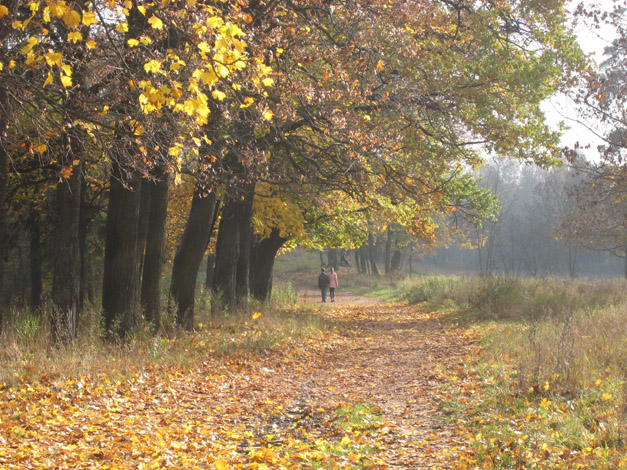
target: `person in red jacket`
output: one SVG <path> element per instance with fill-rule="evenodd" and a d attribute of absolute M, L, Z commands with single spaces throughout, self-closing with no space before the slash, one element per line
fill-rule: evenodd
<path fill-rule="evenodd" d="M 328 274 L 329 280 L 329 290 L 331 301 L 332 302 L 336 301 L 335 300 L 335 290 L 338 286 L 338 279 L 337 274 L 332 266 L 330 269 L 330 273 Z"/>

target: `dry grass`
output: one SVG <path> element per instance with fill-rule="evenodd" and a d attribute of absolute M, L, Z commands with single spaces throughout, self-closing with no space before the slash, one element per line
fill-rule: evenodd
<path fill-rule="evenodd" d="M 190 332 L 177 329 L 172 318 L 166 315 L 159 335 L 151 334 L 149 325 L 141 323 L 125 343 L 111 343 L 103 340 L 99 311 L 93 308 L 85 312 L 81 319 L 78 337 L 74 342 L 60 346 L 52 344 L 46 313 L 41 317 L 25 311 L 13 311 L 0 336 L 0 386 L 8 387 L 36 381 L 41 377 L 75 378 L 83 376 L 105 377 L 109 380 L 117 380 L 134 370 L 156 365 L 193 366 L 202 357 L 220 359 L 263 353 L 264 351 L 313 336 L 330 327 L 329 323 L 301 305 L 296 309 L 296 298 L 288 286 L 277 290 L 274 300 L 268 304 L 252 302 L 227 312 L 219 306 L 219 300 L 206 295 L 201 295 L 197 303 L 196 328 Z"/>

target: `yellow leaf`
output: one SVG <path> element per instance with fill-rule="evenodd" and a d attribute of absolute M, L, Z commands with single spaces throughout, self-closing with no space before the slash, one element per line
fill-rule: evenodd
<path fill-rule="evenodd" d="M 73 10 L 69 10 L 63 17 L 63 21 L 67 27 L 72 28 L 76 27 L 81 21 L 81 17 L 79 13 Z"/>
<path fill-rule="evenodd" d="M 155 16 L 152 16 L 152 17 L 148 19 L 148 23 L 155 29 L 159 29 L 159 30 L 163 28 L 163 24 L 162 20 Z"/>
<path fill-rule="evenodd" d="M 75 43 L 82 40 L 83 38 L 82 34 L 80 32 L 76 31 L 74 32 L 70 32 L 68 35 L 68 39 L 74 43 Z"/>
<path fill-rule="evenodd" d="M 29 38 L 26 44 L 22 47 L 21 52 L 23 54 L 28 54 L 38 43 L 39 45 L 39 40 L 38 38 L 33 36 L 33 37 Z"/>
<path fill-rule="evenodd" d="M 127 43 L 129 46 L 130 47 L 135 47 L 139 45 L 139 41 L 136 39 L 129 39 L 127 42 Z"/>
<path fill-rule="evenodd" d="M 212 93 L 213 98 L 219 100 L 219 101 L 223 101 L 226 97 L 226 94 L 223 92 L 219 90 L 214 90 Z"/>
<path fill-rule="evenodd" d="M 215 466 L 217 470 L 229 470 L 229 468 L 227 464 L 224 460 L 220 459 L 215 462 Z"/>
<path fill-rule="evenodd" d="M 274 84 L 274 80 L 271 78 L 267 77 L 262 80 L 262 84 L 263 82 L 264 86 L 269 87 L 273 85 Z"/>
<path fill-rule="evenodd" d="M 140 5 L 137 8 L 144 17 L 146 14 L 146 8 L 144 6 Z"/>
<path fill-rule="evenodd" d="M 200 42 L 197 46 L 200 51 L 206 54 L 210 52 L 211 49 L 208 43 L 203 41 L 204 42 Z"/>
<path fill-rule="evenodd" d="M 97 42 L 94 40 L 88 40 L 90 41 L 86 41 L 86 43 L 85 43 L 88 49 L 95 49 L 97 46 Z"/>
<path fill-rule="evenodd" d="M 69 76 L 63 75 L 65 76 L 61 76 L 61 82 L 64 87 L 67 88 L 71 86 L 72 86 L 72 78 Z"/>
<path fill-rule="evenodd" d="M 62 54 L 59 52 L 49 52 L 44 56 L 47 63 L 51 68 L 54 64 L 60 67 L 61 65 Z"/>
<path fill-rule="evenodd" d="M 595 383 L 597 387 L 601 385 L 602 381 L 602 379 L 597 379 Z"/>
<path fill-rule="evenodd" d="M 348 436 L 344 436 L 342 439 L 341 444 L 342 446 L 346 446 L 350 445 L 352 441 L 351 440 Z"/>
<path fill-rule="evenodd" d="M 125 33 L 128 32 L 128 23 L 124 22 L 117 25 L 115 29 L 119 32 L 121 33 Z"/>
<path fill-rule="evenodd" d="M 161 72 L 161 63 L 158 61 L 153 59 L 144 65 L 144 68 L 146 72 L 151 73 L 157 73 Z"/>
<path fill-rule="evenodd" d="M 262 313 L 260 312 L 254 312 L 252 316 L 252 319 L 255 320 L 261 317 Z"/>
<path fill-rule="evenodd" d="M 265 112 L 263 116 L 265 120 L 270 121 L 273 119 L 273 112 L 270 110 L 269 110 Z"/>
<path fill-rule="evenodd" d="M 207 23 L 209 27 L 214 28 L 218 28 L 224 25 L 224 23 L 223 19 L 217 16 L 214 16 L 207 19 Z"/>
<path fill-rule="evenodd" d="M 50 13 L 52 16 L 61 18 L 62 17 L 69 11 L 69 7 L 66 5 L 65 1 L 59 1 L 61 2 L 52 3 L 49 5 L 49 9 Z"/>
<path fill-rule="evenodd" d="M 384 70 L 385 66 L 385 64 L 383 60 L 381 59 L 377 62 L 376 66 L 377 70 L 381 70 L 380 71 Z"/>
<path fill-rule="evenodd" d="M 84 12 L 83 15 L 83 23 L 85 26 L 89 26 L 93 24 L 97 24 L 98 22 L 96 15 L 92 12 Z"/>
<path fill-rule="evenodd" d="M 546 381 L 545 385 L 544 386 L 544 390 L 548 391 L 550 389 L 550 385 L 549 381 Z"/>
<path fill-rule="evenodd" d="M 3 5 L 0 5 L 0 18 L 1 18 L 9 14 L 9 11 L 7 7 Z"/>
<path fill-rule="evenodd" d="M 612 394 L 608 393 L 604 393 L 602 396 L 602 398 L 604 401 L 608 401 L 612 398 Z"/>
<path fill-rule="evenodd" d="M 240 105 L 240 108 L 246 108 L 254 104 L 254 99 L 251 97 L 247 97 L 244 99 L 244 103 Z"/>

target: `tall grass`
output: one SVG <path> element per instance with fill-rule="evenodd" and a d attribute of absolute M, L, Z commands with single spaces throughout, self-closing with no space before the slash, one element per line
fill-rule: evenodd
<path fill-rule="evenodd" d="M 444 393 L 453 397 L 442 402 L 440 409 L 469 436 L 470 448 L 459 450 L 459 468 L 625 468 L 627 450 L 627 282 L 623 280 L 512 279 L 500 277 L 423 277 L 407 285 L 405 295 L 408 300 L 433 309 L 445 310 L 456 320 L 477 331 L 482 340 L 464 366 L 468 381 L 464 386 L 451 382 Z"/>
<path fill-rule="evenodd" d="M 38 315 L 25 310 L 15 310 L 7 314 L 0 337 L 0 386 L 8 387 L 38 380 L 43 377 L 72 378 L 89 375 L 124 376 L 128 371 L 156 364 L 190 367 L 197 362 L 199 357 L 220 360 L 230 357 L 256 354 L 313 336 L 331 327 L 330 323 L 315 314 L 313 310 L 296 302 L 297 298 L 289 285 L 277 289 L 271 302 L 264 304 L 251 299 L 234 308 L 225 309 L 222 299 L 207 292 L 199 292 L 195 309 L 196 314 L 194 331 L 185 331 L 178 328 L 173 314 L 164 309 L 161 327 L 158 333 L 154 334 L 150 325 L 142 320 L 125 342 L 114 343 L 105 341 L 101 325 L 101 311 L 95 307 L 88 308 L 81 316 L 77 340 L 64 345 L 55 345 L 52 341 L 46 308 Z"/>
<path fill-rule="evenodd" d="M 621 280 L 517 279 L 505 277 L 426 276 L 413 281 L 405 289 L 405 298 L 411 303 L 426 303 L 430 308 L 453 307 L 460 313 L 458 318 L 466 323 L 496 321 L 499 325 L 486 339 L 487 350 L 496 357 L 507 357 L 515 362 L 519 383 L 522 389 L 550 383 L 564 394 L 579 394 L 600 377 L 613 376 L 613 380 L 627 383 L 627 312 L 627 281 Z"/>

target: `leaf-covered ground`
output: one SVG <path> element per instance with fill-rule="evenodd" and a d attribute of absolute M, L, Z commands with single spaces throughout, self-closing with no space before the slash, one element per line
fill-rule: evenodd
<path fill-rule="evenodd" d="M 192 367 L 148 367 L 142 370 L 130 370 L 117 381 L 109 381 L 106 374 L 63 381 L 42 375 L 37 381 L 0 392 L 0 468 L 13 469 L 143 468 L 288 469 L 326 468 L 385 469 L 454 468 L 453 455 L 464 444 L 452 428 L 443 427 L 435 409 L 439 406 L 437 395 L 430 392 L 436 382 L 454 377 L 469 353 L 474 338 L 470 333 L 416 307 L 340 296 L 335 304 L 320 305 L 320 313 L 335 320 L 337 327 L 308 340 L 259 354 L 219 359 L 208 353 Z"/>

